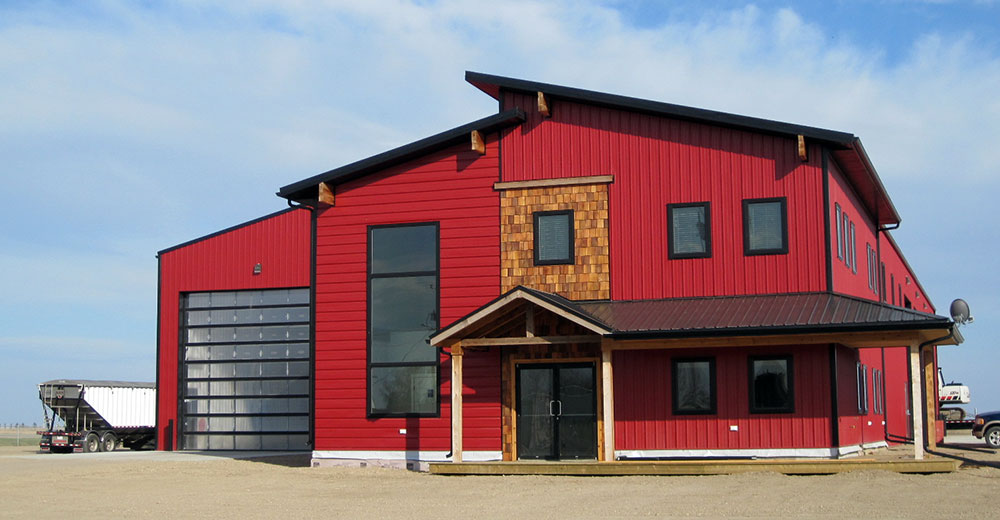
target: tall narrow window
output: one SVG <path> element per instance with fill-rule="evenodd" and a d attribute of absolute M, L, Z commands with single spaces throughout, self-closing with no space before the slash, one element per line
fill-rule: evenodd
<path fill-rule="evenodd" d="M 868 413 L 868 406 L 869 398 L 868 391 L 867 366 L 859 362 L 857 364 L 857 376 L 858 398 L 858 412 L 863 415 Z"/>
<path fill-rule="evenodd" d="M 850 237 L 848 242 L 850 249 L 850 265 L 853 273 L 857 273 L 856 246 L 855 227 L 854 222 L 850 222 Z"/>
<path fill-rule="evenodd" d="M 703 258 L 711 256 L 711 232 L 710 207 L 708 202 L 701 203 L 669 204 L 667 210 L 669 241 L 668 254 L 670 259 L 693 258 Z"/>
<path fill-rule="evenodd" d="M 674 359 L 672 366 L 672 393 L 673 411 L 674 415 L 699 414 L 714 414 L 716 410 L 716 397 L 715 358 L 699 358 L 697 359 Z"/>
<path fill-rule="evenodd" d="M 835 203 L 835 217 L 836 229 L 837 251 L 837 259 L 843 259 L 844 248 L 843 231 L 841 220 L 842 213 L 839 203 Z"/>
<path fill-rule="evenodd" d="M 563 211 L 547 211 L 534 213 L 534 265 L 570 264 L 574 263 L 574 218 L 572 209 Z"/>
<path fill-rule="evenodd" d="M 777 356 L 775 357 L 749 357 L 749 381 L 750 413 L 794 413 L 794 389 L 792 371 L 792 356 Z"/>
<path fill-rule="evenodd" d="M 896 292 L 895 287 L 894 274 L 890 274 L 890 281 L 889 285 L 891 293 L 891 304 L 896 306 Z"/>
<path fill-rule="evenodd" d="M 439 326 L 438 261 L 438 224 L 369 226 L 368 323 L 369 361 L 368 386 L 369 416 L 437 415 L 439 411 L 439 353 L 425 341 Z"/>
<path fill-rule="evenodd" d="M 870 244 L 866 244 L 867 263 L 868 281 L 868 286 L 870 290 L 874 290 L 874 278 L 873 251 Z"/>
<path fill-rule="evenodd" d="M 844 210 L 842 220 L 842 231 L 844 238 L 844 260 L 847 267 L 851 267 L 851 251 L 849 230 L 850 222 L 849 216 L 847 214 Z"/>
<path fill-rule="evenodd" d="M 743 201 L 743 215 L 744 251 L 746 255 L 787 254 L 788 250 L 786 198 L 755 199 L 748 199 Z"/>
<path fill-rule="evenodd" d="M 880 262 L 880 269 L 879 284 L 881 297 L 881 301 L 886 301 L 887 298 L 886 293 L 886 287 L 885 266 L 884 262 Z"/>

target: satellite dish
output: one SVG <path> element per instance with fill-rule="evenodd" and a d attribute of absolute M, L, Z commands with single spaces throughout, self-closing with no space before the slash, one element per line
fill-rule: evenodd
<path fill-rule="evenodd" d="M 951 304 L 950 309 L 950 313 L 953 321 L 959 325 L 973 322 L 974 320 L 970 313 L 969 305 L 963 299 L 956 299 Z"/>

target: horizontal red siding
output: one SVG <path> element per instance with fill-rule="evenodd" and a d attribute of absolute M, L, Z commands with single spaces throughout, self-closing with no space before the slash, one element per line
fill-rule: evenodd
<path fill-rule="evenodd" d="M 826 448 L 831 447 L 830 404 L 828 347 L 824 345 L 742 349 L 618 351 L 614 352 L 615 450 Z M 748 355 L 791 354 L 793 358 L 795 414 L 750 414 L 749 409 L 748 384 Z M 672 357 L 700 357 L 714 356 L 716 360 L 717 413 L 713 415 L 673 415 L 670 378 Z M 737 432 L 729 430 L 732 425 L 739 427 Z"/>
<path fill-rule="evenodd" d="M 368 418 L 366 396 L 367 374 L 367 229 L 369 225 L 427 222 L 440 223 L 440 323 L 443 327 L 499 296 L 500 280 L 499 194 L 491 187 L 499 179 L 497 138 L 489 138 L 486 155 L 481 156 L 462 145 L 336 187 L 335 206 L 322 211 L 317 220 L 316 299 L 316 363 L 315 450 L 450 450 L 450 359 L 441 356 L 441 416 L 431 418 Z M 499 352 L 469 352 L 464 359 L 464 449 L 500 451 L 500 371 Z"/>
<path fill-rule="evenodd" d="M 761 294 L 825 290 L 825 258 L 823 244 L 823 202 L 821 156 L 818 146 L 809 146 L 809 161 L 804 163 L 797 158 L 796 140 L 559 100 L 554 101 L 551 118 L 542 118 L 535 107 L 535 96 L 510 92 L 504 94 L 504 108 L 521 107 L 529 117 L 523 125 L 504 133 L 503 181 L 514 181 L 612 174 L 615 181 L 610 185 L 611 293 L 615 300 L 743 294 Z M 789 254 L 745 257 L 743 248 L 742 199 L 787 196 Z M 712 258 L 668 260 L 666 204 L 710 201 Z"/>
<path fill-rule="evenodd" d="M 182 292 L 302 287 L 308 287 L 310 283 L 310 212 L 305 210 L 291 210 L 160 254 L 158 365 L 157 372 L 158 391 L 157 444 L 160 450 L 168 446 L 177 447 L 176 438 L 178 404 L 179 326 L 179 299 Z M 260 275 L 253 275 L 254 266 L 259 263 L 263 266 Z M 168 432 L 168 422 L 173 420 L 174 432 Z"/>

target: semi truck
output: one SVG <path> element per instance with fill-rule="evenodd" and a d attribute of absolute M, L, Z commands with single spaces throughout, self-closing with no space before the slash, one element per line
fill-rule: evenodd
<path fill-rule="evenodd" d="M 43 405 L 46 430 L 39 431 L 41 451 L 58 453 L 112 451 L 121 446 L 134 450 L 155 448 L 155 422 L 156 388 L 155 383 L 111 381 L 73 380 L 53 380 L 38 384 L 39 396 Z"/>

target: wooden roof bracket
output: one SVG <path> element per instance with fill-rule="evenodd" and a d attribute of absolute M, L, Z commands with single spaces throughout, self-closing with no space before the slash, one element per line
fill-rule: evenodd
<path fill-rule="evenodd" d="M 538 110 L 541 115 L 546 118 L 551 117 L 551 114 L 549 105 L 548 100 L 544 92 L 538 90 L 537 94 L 537 98 Z"/>
<path fill-rule="evenodd" d="M 333 188 L 325 182 L 320 182 L 318 186 L 318 203 L 328 206 L 335 206 L 335 197 Z"/>
<path fill-rule="evenodd" d="M 470 135 L 471 141 L 471 150 L 476 152 L 482 155 L 486 155 L 486 147 L 484 138 L 479 130 L 472 130 Z"/>
<path fill-rule="evenodd" d="M 803 162 L 808 162 L 808 155 L 804 135 L 800 134 L 797 137 L 797 150 L 799 159 Z"/>

